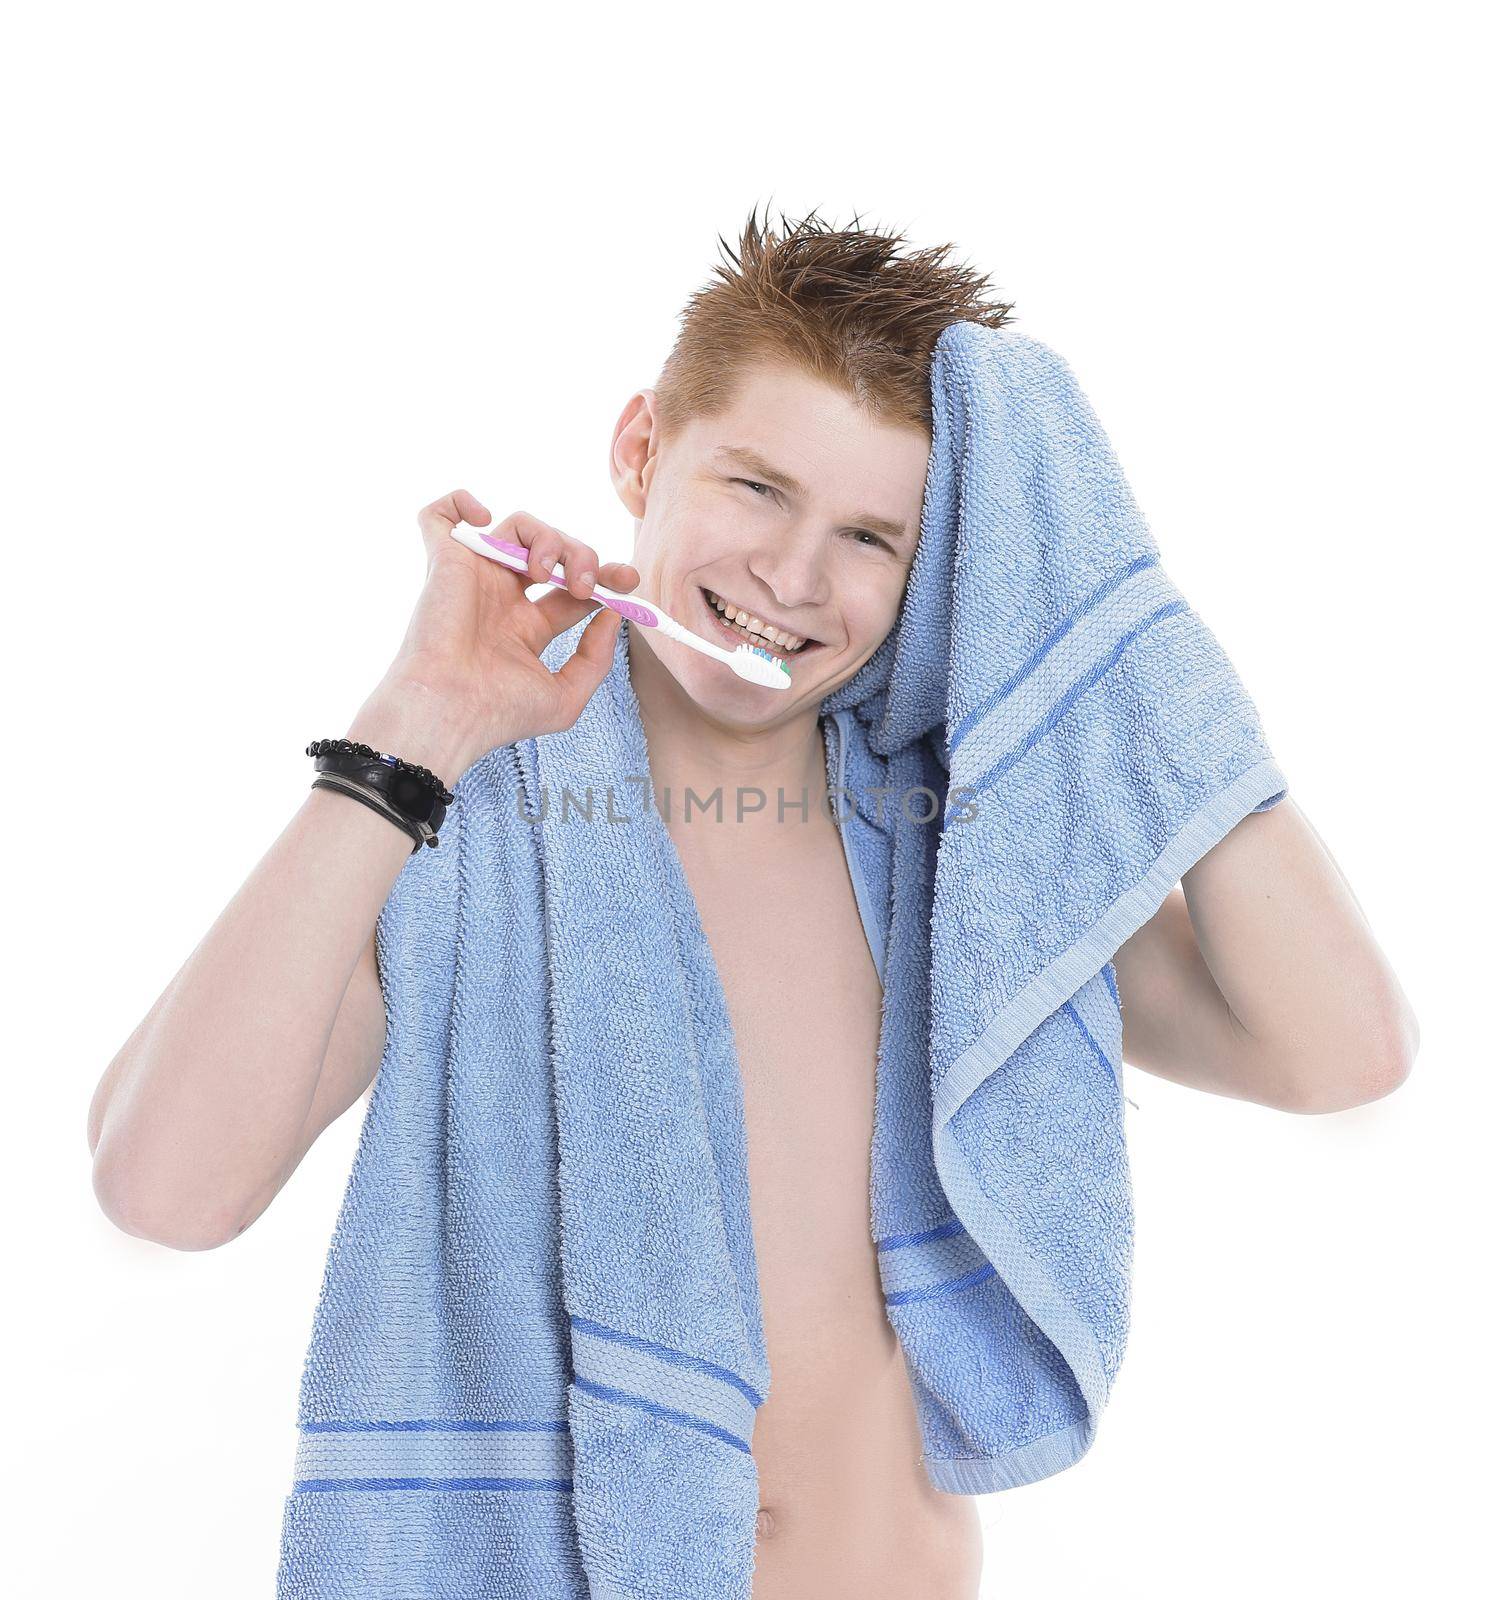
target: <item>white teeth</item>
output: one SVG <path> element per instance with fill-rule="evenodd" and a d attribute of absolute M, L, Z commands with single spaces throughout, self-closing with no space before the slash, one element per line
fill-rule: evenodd
<path fill-rule="evenodd" d="M 715 610 L 737 626 L 765 642 L 773 644 L 783 653 L 792 653 L 804 645 L 805 639 L 773 625 L 764 623 L 744 612 L 734 604 L 724 600 L 713 592 L 705 589 L 705 595 Z"/>

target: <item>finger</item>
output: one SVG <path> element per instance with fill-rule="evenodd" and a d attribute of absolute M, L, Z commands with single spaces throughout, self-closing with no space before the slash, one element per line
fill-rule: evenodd
<path fill-rule="evenodd" d="M 491 513 L 468 490 L 456 489 L 422 509 L 418 515 L 420 526 L 441 522 L 446 525 L 446 529 L 464 521 L 481 527 L 490 521 Z"/>
<path fill-rule="evenodd" d="M 613 663 L 613 652 L 621 620 L 618 614 L 605 608 L 606 615 L 597 618 L 583 633 L 576 648 L 554 676 L 559 685 L 565 725 L 571 726 L 605 677 Z"/>
<path fill-rule="evenodd" d="M 548 580 L 536 568 L 535 553 L 545 546 L 556 550 L 563 537 L 557 529 L 525 512 L 513 512 L 485 536 L 518 545 L 525 551 L 530 572 L 526 572 L 467 549 L 462 542 L 449 538 L 454 526 L 447 519 L 447 512 L 458 508 L 452 496 L 435 503 L 420 513 L 430 563 L 441 560 L 485 570 L 478 582 L 496 585 L 506 601 L 520 598 L 533 583 Z M 472 509 L 489 516 L 484 507 L 471 500 Z"/>
<path fill-rule="evenodd" d="M 628 592 L 636 587 L 640 581 L 640 573 L 632 564 L 620 562 L 611 562 L 600 567 L 598 580 L 600 584 L 620 592 Z"/>
<path fill-rule="evenodd" d="M 523 544 L 528 553 L 529 583 L 550 581 L 554 568 L 561 563 L 563 586 L 579 600 L 592 600 L 594 584 L 600 580 L 601 564 L 594 546 L 568 536 L 562 530 L 520 511 L 507 519 L 498 532 Z"/>
<path fill-rule="evenodd" d="M 562 558 L 566 537 L 561 530 L 525 512 L 515 512 L 504 521 L 499 532 L 510 541 L 520 543 L 528 552 L 529 575 L 524 577 L 525 584 L 547 581 L 552 569 Z"/>
<path fill-rule="evenodd" d="M 458 515 L 458 519 L 476 526 L 483 526 L 491 521 L 491 513 L 473 494 L 463 489 L 457 489 L 448 498 Z"/>
<path fill-rule="evenodd" d="M 577 598 L 584 600 L 592 598 L 593 587 L 598 578 L 600 563 L 596 550 L 590 545 L 574 539 L 565 539 L 562 559 L 564 567 L 564 576 L 569 592 Z"/>
<path fill-rule="evenodd" d="M 475 526 L 484 526 L 491 521 L 491 513 L 467 490 L 457 489 L 426 506 L 418 514 L 417 521 L 428 551 L 432 554 L 438 540 L 447 540 L 450 530 L 462 520 Z"/>

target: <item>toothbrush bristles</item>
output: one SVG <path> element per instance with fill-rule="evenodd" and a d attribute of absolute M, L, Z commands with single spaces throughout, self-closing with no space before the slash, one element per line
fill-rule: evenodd
<path fill-rule="evenodd" d="M 754 653 L 778 666 L 787 677 L 791 677 L 791 670 L 788 664 L 765 648 L 760 646 L 749 645 L 745 647 Z"/>

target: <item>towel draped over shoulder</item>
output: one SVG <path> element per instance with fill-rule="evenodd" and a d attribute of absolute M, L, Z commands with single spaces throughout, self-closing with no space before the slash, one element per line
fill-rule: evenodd
<path fill-rule="evenodd" d="M 750 1213 L 741 1074 L 721 982 L 677 853 L 649 794 L 648 749 L 629 675 L 630 622 L 622 624 L 611 670 L 572 728 L 492 750 L 459 779 L 438 848 L 412 854 L 379 916 L 376 943 L 389 1032 L 327 1263 L 301 1386 L 294 1482 L 285 1502 L 278 1600 L 553 1597 L 611 1600 L 748 1600 L 759 1489 L 750 1440 L 770 1383 Z M 1208 848 L 1287 792 L 1248 695 L 1214 636 L 1169 580 L 1104 431 L 1062 358 L 1030 336 L 958 322 L 937 341 L 932 374 L 934 425 L 920 542 L 897 624 L 868 662 L 820 704 L 846 859 L 884 991 L 872 1142 L 870 1216 L 887 1313 L 906 1354 L 930 1481 L 945 1493 L 990 1494 L 1059 1473 L 1089 1449 L 1126 1347 L 1133 1234 L 1114 955 Z M 543 653 L 555 668 L 575 649 L 587 618 Z"/>

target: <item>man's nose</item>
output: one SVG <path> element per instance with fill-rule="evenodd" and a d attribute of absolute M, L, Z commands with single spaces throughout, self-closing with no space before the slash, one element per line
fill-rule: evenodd
<path fill-rule="evenodd" d="M 748 564 L 753 575 L 770 590 L 782 608 L 796 608 L 822 604 L 826 596 L 826 576 L 824 564 L 816 547 L 805 541 L 795 541 L 771 546 L 754 554 Z"/>

